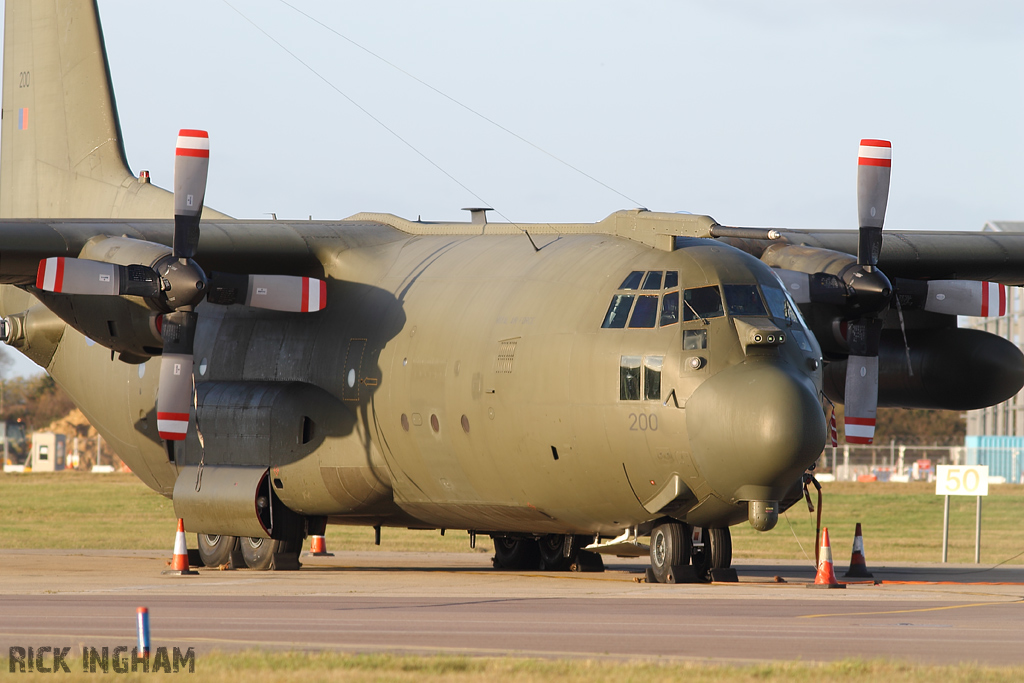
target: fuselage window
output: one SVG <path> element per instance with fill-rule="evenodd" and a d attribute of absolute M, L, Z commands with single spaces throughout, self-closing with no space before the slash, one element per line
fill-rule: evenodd
<path fill-rule="evenodd" d="M 623 282 L 618 289 L 623 290 L 637 290 L 645 273 L 642 271 L 632 271 Z"/>
<path fill-rule="evenodd" d="M 643 283 L 642 289 L 647 290 L 658 290 L 662 289 L 662 271 L 650 271 L 647 275 Z"/>
<path fill-rule="evenodd" d="M 661 378 L 664 356 L 620 356 L 620 400 L 640 401 L 642 395 L 644 400 L 661 400 Z"/>
<path fill-rule="evenodd" d="M 646 295 L 637 297 L 637 301 L 629 324 L 629 328 L 654 328 L 657 319 L 658 307 L 658 296 L 652 296 Z"/>
<path fill-rule="evenodd" d="M 679 291 L 668 292 L 664 295 L 660 323 L 661 327 L 677 323 L 679 320 Z"/>
<path fill-rule="evenodd" d="M 640 388 L 641 378 L 640 373 L 641 357 L 637 356 L 621 356 L 620 361 L 620 400 L 640 400 Z"/>
<path fill-rule="evenodd" d="M 730 315 L 737 316 L 767 316 L 768 314 L 756 285 L 748 285 L 726 284 L 723 288 Z"/>
<path fill-rule="evenodd" d="M 634 299 L 634 295 L 614 295 L 601 328 L 624 328 Z"/>
<path fill-rule="evenodd" d="M 683 321 L 696 320 L 698 315 L 703 318 L 719 317 L 724 315 L 721 297 L 717 286 L 708 286 L 699 288 L 684 290 Z"/>
<path fill-rule="evenodd" d="M 664 285 L 665 289 L 669 289 L 674 288 L 678 286 L 678 271 L 669 271 L 666 272 Z"/>
<path fill-rule="evenodd" d="M 701 329 L 685 330 L 683 336 L 683 350 L 699 350 L 707 348 L 707 330 L 703 328 Z"/>
<path fill-rule="evenodd" d="M 644 364 L 643 391 L 645 400 L 661 400 L 661 375 L 664 357 L 662 356 L 648 356 L 644 358 Z"/>

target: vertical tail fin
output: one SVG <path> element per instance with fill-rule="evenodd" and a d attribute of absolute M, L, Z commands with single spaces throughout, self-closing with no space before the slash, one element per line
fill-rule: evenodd
<path fill-rule="evenodd" d="M 169 192 L 135 179 L 127 164 L 120 133 L 96 0 L 6 0 L 5 7 L 2 112 L 0 130 L 0 218 L 169 218 L 173 213 L 173 197 Z"/>

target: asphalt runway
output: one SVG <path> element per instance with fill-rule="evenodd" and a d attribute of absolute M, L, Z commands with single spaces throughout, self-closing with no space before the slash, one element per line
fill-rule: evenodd
<path fill-rule="evenodd" d="M 905 565 L 871 568 L 881 585 L 855 584 L 844 590 L 810 590 L 811 566 L 782 562 L 738 562 L 739 584 L 663 585 L 642 583 L 644 564 L 614 559 L 602 574 L 491 571 L 488 554 L 338 553 L 333 557 L 305 558 L 299 572 L 203 571 L 196 577 L 163 576 L 168 554 L 155 552 L 0 550 L 0 652 L 11 646 L 68 646 L 76 656 L 83 647 L 133 647 L 137 606 L 149 607 L 154 647 L 194 647 L 198 662 L 205 651 L 263 648 L 556 657 L 694 659 L 734 662 L 882 657 L 929 663 L 1024 664 L 1024 566 L 979 571 L 975 565 Z"/>

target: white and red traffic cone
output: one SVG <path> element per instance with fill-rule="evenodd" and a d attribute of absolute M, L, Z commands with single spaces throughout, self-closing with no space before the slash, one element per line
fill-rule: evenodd
<path fill-rule="evenodd" d="M 864 550 L 861 523 L 856 524 L 855 536 L 853 544 L 850 566 L 844 577 L 851 578 L 873 578 L 873 576 L 868 570 Z"/>
<path fill-rule="evenodd" d="M 819 560 L 816 576 L 814 582 L 810 587 L 817 588 L 846 588 L 845 584 L 840 584 L 837 579 L 835 574 L 831 549 L 827 527 L 822 529 L 822 535 L 819 553 Z"/>
<path fill-rule="evenodd" d="M 198 571 L 190 570 L 183 521 L 180 517 L 179 519 L 175 539 L 171 569 L 163 572 L 163 574 L 184 575 L 197 575 Z"/>
<path fill-rule="evenodd" d="M 311 543 L 309 551 L 309 556 L 334 556 L 334 554 L 327 552 L 325 537 L 324 535 L 311 535 Z"/>

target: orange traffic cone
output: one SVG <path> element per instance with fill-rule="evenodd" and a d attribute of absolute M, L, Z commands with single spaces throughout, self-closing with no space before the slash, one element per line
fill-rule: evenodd
<path fill-rule="evenodd" d="M 818 588 L 846 588 L 845 584 L 840 584 L 837 579 L 834 570 L 832 554 L 829 539 L 827 527 L 822 529 L 822 535 L 819 556 L 819 562 L 814 583 L 809 587 Z"/>
<path fill-rule="evenodd" d="M 844 577 L 867 578 L 874 578 L 867 568 L 864 552 L 861 523 L 857 523 L 855 533 L 849 570 L 844 575 Z"/>
<path fill-rule="evenodd" d="M 180 517 L 179 520 L 175 539 L 171 569 L 163 572 L 163 574 L 184 575 L 197 575 L 198 571 L 190 570 L 183 521 Z"/>
<path fill-rule="evenodd" d="M 334 556 L 334 554 L 327 552 L 325 538 L 323 535 L 311 535 L 311 546 L 308 554 L 312 556 Z"/>

